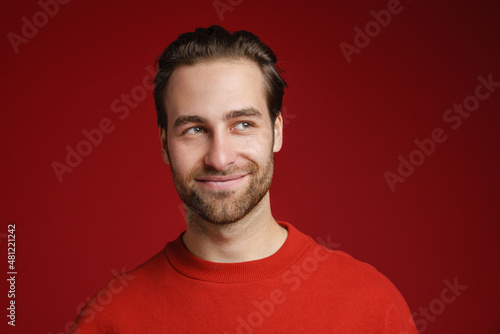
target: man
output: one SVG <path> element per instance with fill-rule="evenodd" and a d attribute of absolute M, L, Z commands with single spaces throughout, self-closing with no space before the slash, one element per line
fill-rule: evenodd
<path fill-rule="evenodd" d="M 147 262 L 129 273 L 113 278 L 89 303 L 78 317 L 72 333 L 384 333 L 416 333 L 407 305 L 391 282 L 372 267 L 338 251 L 331 251 L 319 245 L 288 223 L 275 221 L 271 213 L 269 192 L 273 171 L 273 154 L 281 149 L 283 138 L 282 99 L 286 84 L 278 73 L 275 54 L 253 34 L 241 30 L 232 34 L 217 25 L 181 35 L 169 45 L 159 59 L 154 95 L 158 117 L 159 133 L 164 161 L 170 165 L 176 189 L 185 206 L 187 230 Z"/>

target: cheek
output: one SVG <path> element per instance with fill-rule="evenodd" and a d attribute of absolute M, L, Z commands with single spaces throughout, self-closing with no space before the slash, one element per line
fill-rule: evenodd
<path fill-rule="evenodd" d="M 167 143 L 169 154 L 171 167 L 179 176 L 188 174 L 197 163 L 198 158 L 198 153 L 196 148 L 191 147 L 187 148 L 179 143 L 172 142 L 172 140 L 168 140 Z"/>
<path fill-rule="evenodd" d="M 170 150 L 171 165 L 174 171 L 179 175 L 186 175 L 190 173 L 198 164 L 198 160 L 195 159 L 195 156 L 192 151 L 188 154 L 184 152 L 172 150 L 171 152 Z"/>
<path fill-rule="evenodd" d="M 248 159 L 259 163 L 260 164 L 268 160 L 270 153 L 273 149 L 272 142 L 272 136 L 260 135 L 253 137 L 242 139 L 241 146 L 241 151 L 243 156 Z"/>

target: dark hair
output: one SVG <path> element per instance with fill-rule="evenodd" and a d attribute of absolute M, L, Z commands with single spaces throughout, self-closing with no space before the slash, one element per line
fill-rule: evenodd
<path fill-rule="evenodd" d="M 199 62 L 226 59 L 238 59 L 245 58 L 255 62 L 261 69 L 266 81 L 266 88 L 267 104 L 272 124 L 281 111 L 284 89 L 287 85 L 280 75 L 283 71 L 276 66 L 277 59 L 275 53 L 255 35 L 247 31 L 238 31 L 231 33 L 218 25 L 214 25 L 208 28 L 196 28 L 195 31 L 182 34 L 166 48 L 157 61 L 157 74 L 155 80 L 154 97 L 157 114 L 157 124 L 167 130 L 167 117 L 165 105 L 166 89 L 169 78 L 175 69 L 182 65 L 192 65 Z"/>

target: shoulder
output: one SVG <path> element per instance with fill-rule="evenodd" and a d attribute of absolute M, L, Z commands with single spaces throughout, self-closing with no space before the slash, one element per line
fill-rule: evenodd
<path fill-rule="evenodd" d="M 99 289 L 80 312 L 71 331 L 71 334 L 113 332 L 117 329 L 113 327 L 117 318 L 122 320 L 126 323 L 126 317 L 131 315 L 137 307 L 147 299 L 148 295 L 153 295 L 156 287 L 169 267 L 165 265 L 166 260 L 163 250 L 147 261 L 131 271 L 118 273 Z"/>
<path fill-rule="evenodd" d="M 341 306 L 341 312 L 345 312 L 345 316 L 364 314 L 365 319 L 361 320 L 371 326 L 377 326 L 381 324 L 392 333 L 394 329 L 415 333 L 413 321 L 407 303 L 395 285 L 384 275 L 371 265 L 361 261 L 342 251 L 329 249 L 317 243 L 311 238 L 309 247 L 297 264 L 303 271 L 309 273 L 314 290 L 311 294 L 318 293 L 317 299 L 323 298 Z"/>
<path fill-rule="evenodd" d="M 347 289 L 367 294 L 399 294 L 393 283 L 384 275 L 371 265 L 357 259 L 343 251 L 329 249 L 310 238 L 310 245 L 302 260 L 302 266 L 312 266 L 311 264 L 315 259 L 318 263 L 318 269 L 324 276 L 328 277 L 328 281 L 334 282 L 337 284 L 341 284 Z"/>

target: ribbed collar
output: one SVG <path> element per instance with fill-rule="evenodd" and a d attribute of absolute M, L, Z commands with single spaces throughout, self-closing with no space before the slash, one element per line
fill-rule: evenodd
<path fill-rule="evenodd" d="M 287 222 L 279 222 L 279 224 L 288 230 L 288 236 L 284 243 L 278 251 L 269 257 L 257 260 L 237 263 L 217 263 L 204 260 L 195 256 L 187 249 L 182 241 L 182 234 L 175 240 L 167 244 L 165 248 L 165 253 L 170 264 L 181 274 L 188 277 L 199 280 L 217 283 L 239 283 L 260 280 L 276 276 L 288 269 L 291 265 L 295 263 L 306 250 L 309 245 L 309 237 L 300 232 Z"/>

